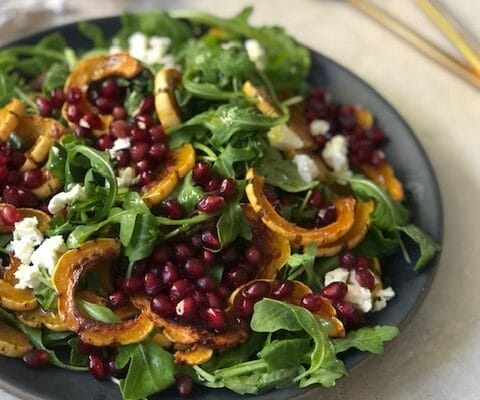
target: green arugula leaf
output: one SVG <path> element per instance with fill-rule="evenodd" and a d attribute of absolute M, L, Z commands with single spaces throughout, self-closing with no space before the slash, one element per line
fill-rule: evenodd
<path fill-rule="evenodd" d="M 259 161 L 255 163 L 255 168 L 259 174 L 263 176 L 268 184 L 281 188 L 283 190 L 291 193 L 300 192 L 311 189 L 317 186 L 318 182 L 305 183 L 301 178 L 295 165 L 292 161 L 284 159 L 281 153 L 277 150 L 270 146 L 267 146 L 263 157 Z"/>
<path fill-rule="evenodd" d="M 12 98 L 16 96 L 15 89 L 15 84 L 10 78 L 4 71 L 0 71 L 0 107 L 6 106 L 5 105 L 9 102 L 10 102 Z"/>
<path fill-rule="evenodd" d="M 424 232 L 415 225 L 398 226 L 397 229 L 401 231 L 408 236 L 419 246 L 420 250 L 420 256 L 417 261 L 415 265 L 414 270 L 419 270 L 426 266 L 427 264 L 434 256 L 440 249 L 439 245 Z"/>
<path fill-rule="evenodd" d="M 309 352 L 311 344 L 311 339 L 296 338 L 298 339 L 275 340 L 271 343 L 265 346 L 257 355 L 269 365 L 269 371 L 292 368 L 296 368 L 304 362 L 306 356 Z"/>
<path fill-rule="evenodd" d="M 192 172 L 189 172 L 183 179 L 179 185 L 175 189 L 169 197 L 170 198 L 175 198 L 181 204 L 185 211 L 188 216 L 195 210 L 196 205 L 200 199 L 203 195 L 203 191 L 201 187 L 196 185 L 192 177 Z"/>
<path fill-rule="evenodd" d="M 46 167 L 54 176 L 56 178 L 62 182 L 66 181 L 65 180 L 65 170 L 67 157 L 67 153 L 64 147 L 58 142 L 54 142 L 51 148 L 50 147 L 49 155 L 47 160 Z"/>
<path fill-rule="evenodd" d="M 43 87 L 43 92 L 48 95 L 54 89 L 59 88 L 63 88 L 66 80 L 69 74 L 69 70 L 67 65 L 63 63 L 54 63 L 47 72 L 44 80 Z"/>
<path fill-rule="evenodd" d="M 82 21 L 77 24 L 78 31 L 85 37 L 91 40 L 94 48 L 99 49 L 108 49 L 108 44 L 103 32 L 98 25 L 86 21 Z"/>
<path fill-rule="evenodd" d="M 336 353 L 343 352 L 351 348 L 356 348 L 362 351 L 367 351 L 374 354 L 379 354 L 383 352 L 384 348 L 384 343 L 392 340 L 398 336 L 399 332 L 398 328 L 393 326 L 377 326 L 373 327 L 364 327 L 357 330 L 348 332 L 345 338 L 334 339 L 334 344 Z"/>
<path fill-rule="evenodd" d="M 303 388 L 315 384 L 320 384 L 325 387 L 331 387 L 335 385 L 337 379 L 338 379 L 348 374 L 342 361 L 332 357 L 325 361 L 322 366 L 307 377 L 303 378 L 299 383 L 299 387 Z"/>
<path fill-rule="evenodd" d="M 307 285 L 315 291 L 319 291 L 323 286 L 323 274 L 319 274 L 316 270 L 315 265 L 317 248 L 315 244 L 311 244 L 304 249 L 304 253 L 295 253 L 291 254 L 287 261 L 287 264 L 290 268 L 288 278 L 291 279 L 298 279 L 299 275 L 305 274 L 305 278 L 304 280 Z"/>
<path fill-rule="evenodd" d="M 260 145 L 258 141 L 250 140 L 246 143 L 239 143 L 236 148 L 230 143 L 221 151 L 213 165 L 213 170 L 220 175 L 233 178 L 236 176 L 234 167 L 237 163 L 255 160 L 263 154 L 263 149 L 264 145 Z M 243 172 L 244 177 L 244 170 Z"/>
<path fill-rule="evenodd" d="M 389 231 L 383 231 L 374 225 L 369 229 L 365 238 L 359 245 L 355 247 L 355 253 L 371 258 L 376 257 L 383 257 L 394 253 L 398 250 L 399 244 L 396 234 Z"/>
<path fill-rule="evenodd" d="M 135 225 L 133 230 L 133 234 L 130 241 L 125 249 L 125 254 L 129 259 L 130 263 L 131 263 L 144 258 L 150 255 L 156 243 L 159 234 L 157 221 L 151 213 L 141 213 L 143 214 L 138 214 L 135 220 Z"/>
<path fill-rule="evenodd" d="M 140 400 L 167 388 L 174 383 L 174 372 L 175 368 L 172 354 L 171 354 L 149 339 L 143 342 L 120 347 L 116 359 L 116 366 L 120 369 L 125 368 L 128 364 L 128 371 L 126 377 L 118 381 L 124 400 Z"/>
<path fill-rule="evenodd" d="M 81 312 L 90 318 L 100 322 L 112 324 L 121 322 L 120 317 L 119 319 L 110 308 L 96 304 L 83 300 L 78 300 L 78 305 Z"/>

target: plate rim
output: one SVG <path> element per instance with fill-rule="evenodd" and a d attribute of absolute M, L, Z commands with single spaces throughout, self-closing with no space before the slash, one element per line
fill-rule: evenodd
<path fill-rule="evenodd" d="M 414 131 L 403 116 L 373 85 L 341 63 L 310 47 L 297 40 L 302 45 L 306 47 L 313 56 L 319 57 L 334 65 L 344 73 L 359 83 L 365 90 L 370 92 L 381 101 L 398 120 L 415 144 L 421 155 L 427 167 L 427 173 L 432 179 L 433 191 L 438 204 L 436 211 L 436 218 L 438 222 L 438 242 L 440 249 L 429 263 L 428 270 L 419 271 L 419 273 L 425 271 L 428 275 L 425 283 L 413 306 L 409 309 L 407 314 L 397 326 L 401 331 L 409 324 L 418 312 L 431 288 L 438 272 L 442 255 L 445 230 L 444 221 L 444 208 L 439 181 L 427 152 Z M 0 51 L 10 46 L 38 40 L 49 34 L 70 29 L 75 29 L 80 22 L 88 22 L 100 25 L 119 22 L 122 15 L 118 14 L 96 18 L 81 19 L 43 29 L 8 41 L 0 45 Z M 9 394 L 25 400 L 49 400 L 50 398 L 37 396 L 23 390 L 4 380 L 0 374 L 0 388 Z M 292 395 L 291 399 L 298 400 L 308 400 L 313 392 L 323 389 L 314 386 L 306 389 L 301 393 Z M 353 371 L 362 366 L 372 358 L 382 356 L 365 353 L 363 357 L 355 364 L 347 369 Z M 395 341 L 385 342 L 385 349 L 389 349 Z M 248 396 L 255 399 L 255 396 Z"/>

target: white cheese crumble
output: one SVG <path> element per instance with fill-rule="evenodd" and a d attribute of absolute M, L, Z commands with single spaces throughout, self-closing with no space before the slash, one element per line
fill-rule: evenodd
<path fill-rule="evenodd" d="M 171 44 L 170 38 L 166 37 L 155 36 L 149 37 L 140 32 L 135 32 L 129 37 L 128 42 L 129 47 L 128 50 L 131 56 L 139 60 L 148 64 L 161 64 L 168 67 L 176 67 L 175 62 L 175 56 L 168 54 Z M 121 49 L 118 43 L 114 43 L 110 49 L 110 53 L 113 54 L 118 53 Z"/>
<path fill-rule="evenodd" d="M 111 158 L 115 159 L 118 152 L 122 150 L 126 150 L 131 148 L 131 139 L 128 137 L 124 138 L 119 138 L 115 140 L 112 147 L 108 150 Z"/>
<path fill-rule="evenodd" d="M 325 135 L 328 131 L 330 128 L 330 124 L 328 121 L 319 119 L 314 119 L 310 124 L 310 131 L 313 136 Z"/>
<path fill-rule="evenodd" d="M 311 183 L 313 181 L 317 178 L 319 174 L 319 170 L 314 160 L 309 156 L 305 154 L 296 154 L 292 160 L 296 166 L 298 172 L 301 179 L 307 183 Z"/>
<path fill-rule="evenodd" d="M 135 173 L 135 169 L 132 167 L 127 167 L 123 169 L 120 169 L 118 172 L 119 176 L 117 178 L 117 183 L 119 187 L 125 187 L 127 188 L 134 184 L 138 182 L 139 178 Z"/>
<path fill-rule="evenodd" d="M 361 286 L 348 284 L 348 290 L 345 299 L 354 305 L 353 306 L 365 313 L 372 310 L 372 295 L 370 290 Z"/>
<path fill-rule="evenodd" d="M 254 63 L 258 70 L 263 71 L 266 67 L 266 62 L 267 62 L 265 50 L 258 40 L 252 39 L 248 39 L 244 43 L 249 59 Z"/>
<path fill-rule="evenodd" d="M 283 124 L 272 127 L 268 132 L 267 135 L 271 146 L 281 151 L 302 149 L 303 145 L 303 142 L 297 134 L 289 128 L 286 124 Z"/>
<path fill-rule="evenodd" d="M 343 268 L 340 267 L 330 271 L 325 274 L 324 281 L 324 286 L 328 286 L 330 284 L 334 282 L 341 282 L 346 283 L 348 279 L 349 275 L 349 271 L 347 269 Z"/>
<path fill-rule="evenodd" d="M 387 302 L 392 299 L 395 295 L 394 291 L 391 287 L 387 287 L 387 288 L 381 290 L 375 293 L 374 297 L 373 310 L 374 311 L 379 311 L 383 309 L 387 306 Z"/>
<path fill-rule="evenodd" d="M 13 232 L 13 239 L 7 247 L 8 250 L 13 252 L 13 255 L 20 260 L 20 265 L 15 273 L 18 283 L 14 286 L 21 289 L 30 288 L 35 288 L 40 284 L 41 272 L 41 268 L 45 269 L 51 274 L 60 256 L 67 250 L 62 236 L 55 236 L 45 239 L 43 235 L 38 228 L 38 220 L 35 216 L 31 218 L 25 218 L 15 224 L 15 228 Z"/>
<path fill-rule="evenodd" d="M 75 184 L 69 191 L 65 192 L 60 192 L 53 196 L 48 205 L 48 211 L 52 214 L 57 214 L 66 207 L 71 205 L 80 200 L 84 200 L 86 196 L 84 188 L 79 184 Z"/>
<path fill-rule="evenodd" d="M 326 144 L 322 152 L 322 156 L 327 165 L 332 168 L 335 172 L 351 174 L 350 170 L 347 156 L 348 152 L 348 148 L 347 139 L 342 135 L 337 135 L 330 139 Z"/>

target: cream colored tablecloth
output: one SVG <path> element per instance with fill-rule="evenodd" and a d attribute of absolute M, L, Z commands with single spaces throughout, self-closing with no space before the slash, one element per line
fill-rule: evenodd
<path fill-rule="evenodd" d="M 370 358 L 361 368 L 354 369 L 348 378 L 339 381 L 335 388 L 324 390 L 312 398 L 362 400 L 478 400 L 480 396 L 480 245 L 480 93 L 442 69 L 341 1 L 301 0 L 256 0 L 254 22 L 282 24 L 303 43 L 325 54 L 350 69 L 372 85 L 395 107 L 411 126 L 426 149 L 439 179 L 445 211 L 445 236 L 438 274 L 431 290 L 417 315 L 382 356 Z M 0 42 L 49 26 L 77 19 L 117 14 L 124 9 L 139 10 L 155 7 L 177 8 L 196 7 L 228 16 L 253 1 L 184 0 L 172 1 L 82 0 L 68 3 L 66 13 L 56 17 L 31 18 L 28 28 L 11 26 L 0 31 Z M 448 50 L 452 47 L 430 24 L 410 0 L 377 1 Z M 480 39 L 480 2 L 476 0 L 442 0 L 475 36 Z M 11 396 L 0 392 L 0 399 L 14 400 Z"/>

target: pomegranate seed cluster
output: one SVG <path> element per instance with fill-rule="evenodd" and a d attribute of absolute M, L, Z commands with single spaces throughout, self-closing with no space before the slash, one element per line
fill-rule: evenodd
<path fill-rule="evenodd" d="M 12 148 L 8 142 L 0 143 L 0 188 L 1 198 L 3 202 L 11 204 L 17 207 L 37 207 L 40 203 L 38 199 L 31 190 L 40 187 L 44 182 L 44 176 L 42 170 L 38 168 L 32 169 L 28 171 L 21 172 L 20 167 L 25 163 L 26 158 L 23 152 Z"/>
<path fill-rule="evenodd" d="M 315 120 L 322 120 L 328 122 L 329 128 L 325 134 L 316 135 L 315 140 L 318 147 L 321 150 L 332 136 L 338 134 L 342 134 L 347 138 L 348 144 L 348 156 L 350 165 L 354 167 L 364 163 L 376 166 L 381 163 L 386 159 L 380 148 L 386 138 L 384 132 L 379 128 L 374 126 L 368 129 L 364 129 L 357 123 L 356 114 L 356 107 L 352 105 L 341 105 L 331 102 L 328 95 L 321 89 L 316 87 L 311 89 L 310 95 L 307 101 L 306 108 L 306 117 L 309 123 Z"/>
<path fill-rule="evenodd" d="M 256 271 L 263 260 L 263 254 L 258 247 L 248 242 L 241 247 L 229 247 L 219 250 L 221 246 L 215 228 L 207 227 L 188 236 L 165 243 L 155 248 L 151 256 L 134 264 L 131 277 L 126 279 L 120 277 L 116 280 L 115 289 L 109 296 L 109 301 L 112 306 L 116 306 L 127 300 L 129 295 L 144 295 L 150 298 L 152 311 L 165 318 L 171 318 L 184 323 L 195 323 L 215 331 L 222 331 L 228 328 L 230 322 L 225 311 L 228 298 L 235 289 L 253 279 Z M 218 266 L 223 266 L 222 276 L 213 277 Z"/>
<path fill-rule="evenodd" d="M 93 377 L 98 380 L 105 380 L 111 377 L 118 378 L 122 376 L 123 372 L 116 367 L 115 360 L 118 351 L 115 348 L 103 347 L 102 348 L 94 346 L 84 342 L 79 339 L 76 346 L 79 353 L 87 357 L 89 370 Z"/>

